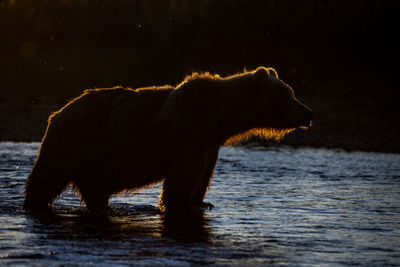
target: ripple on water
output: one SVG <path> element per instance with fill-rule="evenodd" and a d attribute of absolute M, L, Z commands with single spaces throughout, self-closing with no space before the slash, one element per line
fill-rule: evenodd
<path fill-rule="evenodd" d="M 209 264 L 218 265 L 255 266 L 276 265 L 400 265 L 400 155 L 356 152 L 352 153 L 322 149 L 278 147 L 271 148 L 259 147 L 222 147 L 214 179 L 205 201 L 214 203 L 214 209 L 205 212 L 204 216 L 169 218 L 160 213 L 156 206 L 161 187 L 157 186 L 140 191 L 131 196 L 122 195 L 111 199 L 112 213 L 108 216 L 95 217 L 87 213 L 76 196 L 69 190 L 58 200 L 53 213 L 34 215 L 21 210 L 23 199 L 23 185 L 38 152 L 39 143 L 0 143 L 0 265 L 81 265 L 85 264 L 155 266 L 184 266 Z"/>

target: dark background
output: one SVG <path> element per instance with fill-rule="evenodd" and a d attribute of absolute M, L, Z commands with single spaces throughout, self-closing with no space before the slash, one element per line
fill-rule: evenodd
<path fill-rule="evenodd" d="M 25 141 L 40 140 L 44 132 L 47 116 L 85 88 L 106 87 L 117 85 L 136 87 L 150 85 L 177 84 L 185 75 L 195 71 L 206 71 L 227 75 L 262 65 L 275 67 L 282 79 L 294 87 L 297 96 L 316 112 L 313 129 L 292 134 L 283 142 L 292 145 L 307 145 L 371 151 L 400 152 L 399 129 L 399 90 L 397 81 L 399 60 L 400 0 L 251 0 L 193 0 L 189 1 L 133 0 L 111 0 L 97 1 L 83 0 L 57 1 L 10 0 L 0 2 L 0 140 Z"/>

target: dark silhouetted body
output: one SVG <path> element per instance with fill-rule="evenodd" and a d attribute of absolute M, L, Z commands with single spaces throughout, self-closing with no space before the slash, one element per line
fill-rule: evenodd
<path fill-rule="evenodd" d="M 279 139 L 295 128 L 303 126 L 308 127 L 311 122 L 312 111 L 296 100 L 291 88 L 279 79 L 275 71 L 271 68 L 258 67 L 258 69 L 223 78 L 217 75 L 203 74 L 194 74 L 187 77 L 176 87 L 169 86 L 141 88 L 136 90 L 118 87 L 107 89 L 86 90 L 81 96 L 71 101 L 60 110 L 50 116 L 47 129 L 41 145 L 38 157 L 26 183 L 24 209 L 39 210 L 48 208 L 70 183 L 72 184 L 89 210 L 101 210 L 107 208 L 109 199 L 113 194 L 135 190 L 164 180 L 160 203 L 162 210 L 181 210 L 201 207 L 218 157 L 219 147 L 225 143 L 234 143 L 253 135 L 262 137 Z"/>

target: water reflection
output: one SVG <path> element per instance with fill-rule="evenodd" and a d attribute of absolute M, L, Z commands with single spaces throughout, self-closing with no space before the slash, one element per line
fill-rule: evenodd
<path fill-rule="evenodd" d="M 111 239 L 141 237 L 160 237 L 171 238 L 177 241 L 186 243 L 195 242 L 209 242 L 211 234 L 210 219 L 200 210 L 194 213 L 182 215 L 180 214 L 162 214 L 157 207 L 149 206 L 143 206 L 125 205 L 122 207 L 112 207 L 111 214 L 89 213 L 84 208 L 72 209 L 65 208 L 61 210 L 54 209 L 46 212 L 36 213 L 26 212 L 27 217 L 32 221 L 25 223 L 33 226 L 32 232 L 42 232 L 44 227 L 49 234 L 46 238 L 65 239 L 70 240 L 76 238 L 78 241 L 86 238 L 107 238 Z"/>
<path fill-rule="evenodd" d="M 173 215 L 169 214 L 163 215 L 161 217 L 163 228 L 162 232 L 164 237 L 168 237 L 173 238 L 178 241 L 185 242 L 210 242 L 212 234 L 210 223 L 211 219 L 204 215 L 204 211 L 198 211 L 198 212 L 189 214 L 181 215 Z"/>
<path fill-rule="evenodd" d="M 350 153 L 320 149 L 264 148 L 222 148 L 211 188 L 205 200 L 214 204 L 214 209 L 188 216 L 168 216 L 160 213 L 156 205 L 161 188 L 157 186 L 140 191 L 131 196 L 122 195 L 111 199 L 112 212 L 106 216 L 93 216 L 82 207 L 79 199 L 68 191 L 58 199 L 51 213 L 32 214 L 22 210 L 24 182 L 36 156 L 38 144 L 0 143 L 0 265 L 73 265 L 82 264 L 156 266 L 185 266 L 205 264 L 242 266 L 289 265 L 373 265 L 400 266 L 400 154 Z"/>

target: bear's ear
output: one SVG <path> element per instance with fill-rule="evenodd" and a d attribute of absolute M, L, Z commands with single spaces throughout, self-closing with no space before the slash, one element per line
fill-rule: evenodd
<path fill-rule="evenodd" d="M 259 78 L 268 77 L 269 75 L 269 74 L 268 70 L 264 67 L 258 67 L 253 73 L 253 74 L 255 78 Z"/>
<path fill-rule="evenodd" d="M 278 75 L 275 69 L 272 68 L 268 68 L 269 75 L 271 78 L 278 79 Z"/>
<path fill-rule="evenodd" d="M 261 78 L 265 78 L 265 77 L 274 79 L 278 79 L 278 75 L 275 69 L 271 68 L 259 67 L 253 72 L 253 74 L 256 79 Z"/>

